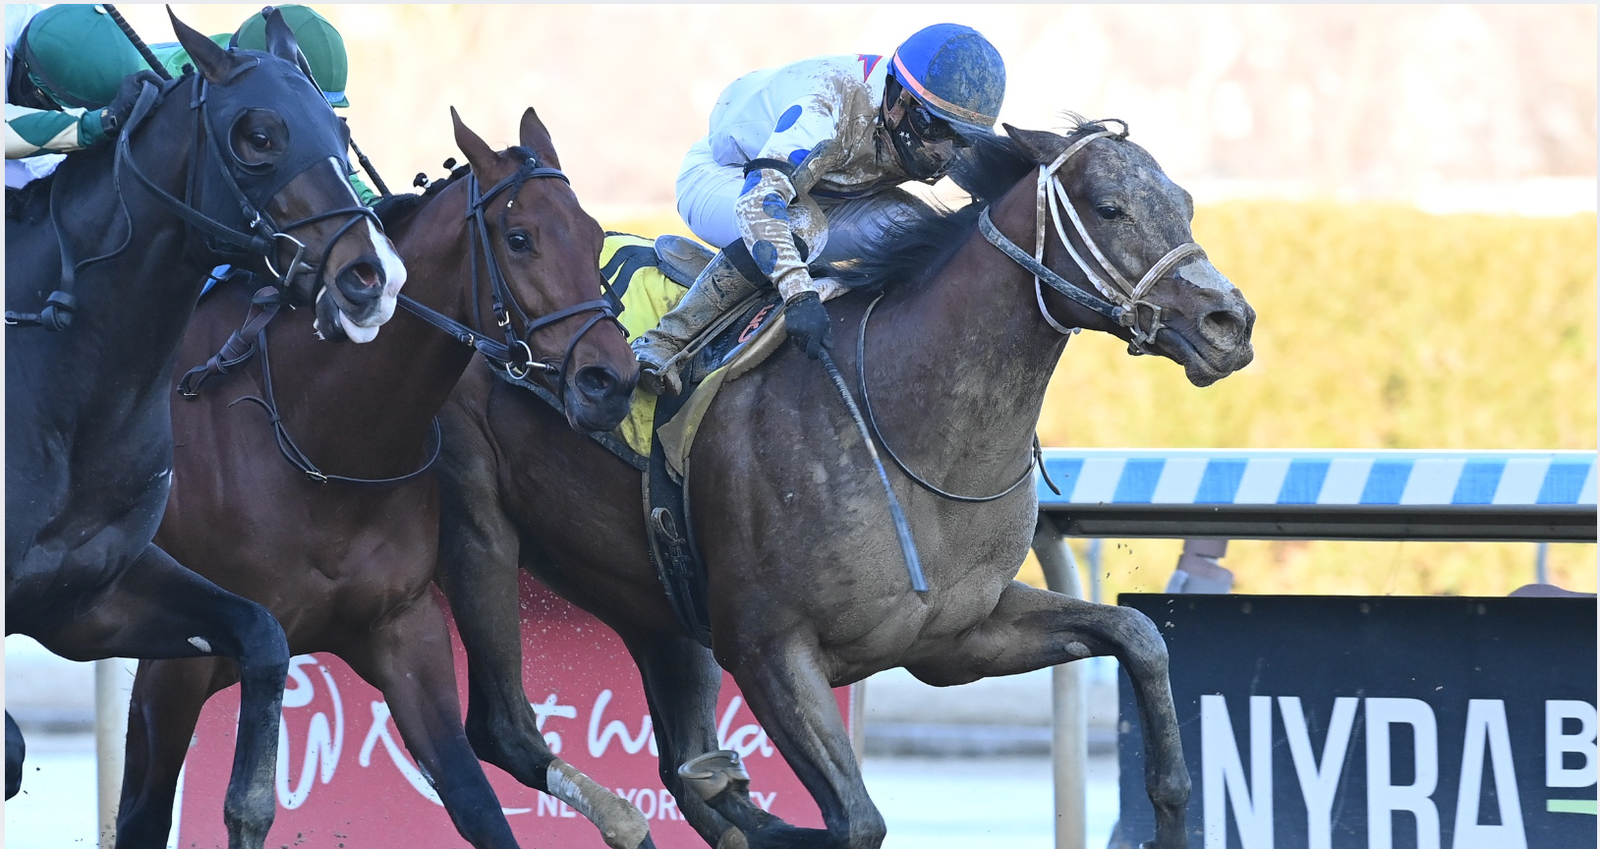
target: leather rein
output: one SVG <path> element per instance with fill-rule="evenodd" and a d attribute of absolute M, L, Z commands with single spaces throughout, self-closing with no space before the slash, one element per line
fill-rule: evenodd
<path fill-rule="evenodd" d="M 1194 241 L 1175 247 L 1154 264 L 1135 285 L 1126 279 L 1095 243 L 1067 196 L 1058 173 L 1068 160 L 1090 142 L 1100 138 L 1125 139 L 1127 134 L 1125 122 L 1121 133 L 1105 130 L 1091 133 L 1073 143 L 1049 165 L 1040 165 L 1036 207 L 1036 249 L 1032 256 L 1001 233 L 993 223 L 987 208 L 980 214 L 978 224 L 983 237 L 1034 276 L 1036 303 L 1049 326 L 1067 336 L 1078 330 L 1063 326 L 1050 314 L 1043 300 L 1041 283 L 1080 304 L 1132 330 L 1134 338 L 1129 347 L 1130 354 L 1142 355 L 1162 327 L 1160 306 L 1145 299 L 1151 287 L 1181 261 L 1203 251 Z M 856 375 L 864 416 L 877 441 L 899 469 L 918 486 L 944 499 L 966 503 L 983 503 L 997 500 L 1014 492 L 1031 478 L 1035 464 L 1048 487 L 1060 494 L 1044 467 L 1039 439 L 1034 436 L 1031 459 L 1020 476 L 1002 490 L 991 495 L 971 496 L 948 492 L 915 473 L 887 443 L 873 413 L 866 380 L 865 349 L 868 320 L 883 296 L 881 292 L 867 307 L 860 322 L 856 350 Z M 1043 264 L 1047 220 L 1053 226 L 1062 243 L 1103 299 L 1072 284 Z M 1060 220 L 1065 214 L 1101 269 L 1097 272 L 1074 247 Z M 1139 306 L 1150 309 L 1151 323 L 1143 328 L 1139 321 Z"/>
<path fill-rule="evenodd" d="M 475 323 L 481 328 L 482 321 L 478 311 L 482 286 L 479 255 L 488 277 L 495 323 L 506 339 L 501 342 L 403 294 L 399 298 L 400 305 L 413 314 L 480 353 L 513 380 L 522 380 L 536 370 L 555 377 L 557 398 L 564 394 L 568 366 L 576 346 L 586 334 L 604 319 L 618 320 L 612 300 L 602 297 L 562 308 L 534 319 L 525 312 L 514 296 L 493 250 L 485 211 L 494 197 L 509 190 L 513 200 L 523 184 L 531 179 L 552 178 L 571 183 L 560 169 L 543 166 L 537 158 L 529 157 L 515 172 L 483 192 L 475 174 L 469 174 L 467 219 L 476 248 L 471 254 L 472 287 Z M 559 364 L 536 360 L 528 341 L 534 332 L 567 318 L 590 312 L 596 313 L 570 338 Z M 512 310 L 521 329 L 520 335 L 513 325 Z"/>
<path fill-rule="evenodd" d="M 603 318 L 617 319 L 611 303 L 603 297 L 568 307 L 531 320 L 514 297 L 492 249 L 484 211 L 493 198 L 509 189 L 513 199 L 527 179 L 554 178 L 569 181 L 564 173 L 530 158 L 515 172 L 483 193 L 475 175 L 469 173 L 467 221 L 472 232 L 471 274 L 475 319 L 481 326 L 481 317 L 476 315 L 481 285 L 479 253 L 487 270 L 496 324 L 506 333 L 504 344 L 403 294 L 398 297 L 399 304 L 419 318 L 479 352 L 519 381 L 535 369 L 558 374 L 558 393 L 564 388 L 566 366 L 579 340 Z M 206 377 L 225 373 L 261 353 L 264 397 L 246 396 L 229 403 L 230 407 L 246 400 L 263 408 L 269 416 L 279 448 L 286 460 L 315 483 L 335 482 L 366 485 L 392 485 L 409 481 L 427 472 L 437 460 L 443 447 L 438 417 L 433 418 L 432 448 L 426 461 L 412 472 L 388 478 L 358 478 L 321 471 L 289 434 L 275 400 L 267 346 L 266 325 L 277 311 L 271 286 L 257 291 L 245 323 L 208 363 L 191 370 L 178 385 L 185 398 L 195 398 Z M 526 340 L 534 331 L 571 316 L 593 311 L 597 313 L 574 335 L 559 366 L 535 360 Z M 508 304 L 516 313 L 524 332 L 519 337 L 513 327 Z M 516 360 L 518 348 L 523 353 L 522 362 Z"/>

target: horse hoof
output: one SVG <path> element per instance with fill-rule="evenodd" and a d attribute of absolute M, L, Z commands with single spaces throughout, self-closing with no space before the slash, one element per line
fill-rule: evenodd
<path fill-rule="evenodd" d="M 733 785 L 741 791 L 749 785 L 749 776 L 742 765 L 738 753 L 727 750 L 718 750 L 698 756 L 684 763 L 678 770 L 679 777 L 704 801 L 708 801 Z"/>

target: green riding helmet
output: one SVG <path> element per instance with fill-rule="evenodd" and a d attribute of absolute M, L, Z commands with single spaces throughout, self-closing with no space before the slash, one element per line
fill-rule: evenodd
<path fill-rule="evenodd" d="M 331 105 L 335 107 L 348 107 L 345 91 L 348 77 L 348 60 L 342 36 L 326 19 L 308 7 L 301 5 L 284 5 L 276 7 L 292 31 L 318 85 Z M 248 19 L 233 36 L 233 43 L 241 49 L 266 51 L 264 16 L 257 14 Z"/>
<path fill-rule="evenodd" d="M 148 67 L 127 36 L 99 5 L 58 4 L 44 9 L 28 22 L 17 49 L 27 69 L 30 81 L 42 92 L 64 108 L 100 109 L 114 100 L 124 76 Z"/>

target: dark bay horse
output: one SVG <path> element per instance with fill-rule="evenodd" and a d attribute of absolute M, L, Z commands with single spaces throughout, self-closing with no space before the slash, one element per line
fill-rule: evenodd
<path fill-rule="evenodd" d="M 838 362 L 863 405 L 867 388 L 879 437 L 927 486 L 891 471 L 931 589 L 915 592 L 857 428 L 823 368 L 790 345 L 721 390 L 702 425 L 688 483 L 692 529 L 708 567 L 711 649 L 703 648 L 679 622 L 647 555 L 640 473 L 568 427 L 552 407 L 471 370 L 447 407 L 440 576 L 470 658 L 468 734 L 481 756 L 528 782 L 549 760 L 521 683 L 516 575 L 519 566 L 618 631 L 642 671 L 665 783 L 694 828 L 715 847 L 877 847 L 885 824 L 869 798 L 830 689 L 900 665 L 931 685 L 954 685 L 1100 655 L 1115 655 L 1134 683 L 1146 736 L 1146 786 L 1158 814 L 1154 847 L 1185 847 L 1184 810 L 1189 790 L 1167 676 L 1165 645 L 1153 624 L 1136 611 L 1078 600 L 1015 582 L 1037 521 L 1029 458 L 1045 390 L 1073 327 L 1107 332 L 1181 364 L 1194 385 L 1205 386 L 1249 363 L 1254 312 L 1191 240 L 1192 201 L 1143 149 L 1099 124 L 1085 124 L 1067 136 L 1019 130 L 978 146 L 956 176 L 979 200 L 956 212 L 931 212 L 904 227 L 862 265 L 863 289 L 830 303 Z M 718 753 L 713 716 L 720 666 L 732 674 L 755 715 L 820 807 L 826 830 L 793 828 L 756 808 L 735 752 Z M 1043 263 L 1024 267 L 1037 245 Z M 1115 416 L 1115 398 L 1095 408 Z"/>
<path fill-rule="evenodd" d="M 239 665 L 243 681 L 236 750 L 224 813 L 232 847 L 260 847 L 273 818 L 272 789 L 280 709 L 289 655 L 282 629 L 266 609 L 202 579 L 152 542 L 172 481 L 172 445 L 168 392 L 175 355 L 208 270 L 222 263 L 248 264 L 270 274 L 284 295 L 316 304 L 322 322 L 366 339 L 392 314 L 404 267 L 346 181 L 346 131 L 305 73 L 290 28 L 274 13 L 268 17 L 268 52 L 226 51 L 174 18 L 172 24 L 198 71 L 159 87 L 148 82 L 118 142 L 67 157 L 48 183 L 31 184 L 6 222 L 6 633 L 24 633 L 69 659 L 219 657 Z M 22 755 L 9 745 L 13 726 L 8 715 L 7 795 Z"/>
<path fill-rule="evenodd" d="M 385 202 L 379 209 L 411 275 L 402 311 L 373 343 L 323 357 L 305 318 L 281 318 L 268 328 L 255 361 L 201 384 L 192 400 L 173 393 L 175 480 L 156 542 L 225 589 L 259 602 L 282 622 L 292 653 L 335 653 L 382 693 L 403 740 L 464 838 L 475 848 L 516 846 L 492 788 L 463 731 L 449 631 L 431 587 L 438 539 L 437 484 L 426 468 L 437 447 L 435 417 L 475 351 L 436 325 L 494 340 L 497 315 L 508 315 L 513 336 L 503 347 L 502 368 L 543 373 L 547 388 L 562 394 L 573 428 L 608 431 L 623 419 L 636 377 L 636 362 L 602 292 L 598 263 L 604 233 L 568 186 L 548 131 L 531 108 L 521 118 L 520 146 L 496 153 L 453 113 L 455 140 L 470 166 L 425 193 Z M 171 823 L 175 787 L 201 708 L 209 696 L 237 680 L 236 668 L 215 658 L 142 662 L 133 690 L 118 846 L 165 847 Z M 251 300 L 248 290 L 222 290 L 202 301 L 180 353 L 185 362 L 203 362 L 236 329 Z M 642 817 L 614 846 L 635 849 L 648 835 Z M 571 769 L 571 783 L 588 780 Z M 248 395 L 263 403 L 235 403 Z"/>

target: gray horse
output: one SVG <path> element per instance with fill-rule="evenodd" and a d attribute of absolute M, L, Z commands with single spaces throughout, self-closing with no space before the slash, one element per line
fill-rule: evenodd
<path fill-rule="evenodd" d="M 727 382 L 701 427 L 688 484 L 694 536 L 708 566 L 709 650 L 681 626 L 648 558 L 638 472 L 570 429 L 561 414 L 474 368 L 447 407 L 440 579 L 455 611 L 470 665 L 468 735 L 480 756 L 540 790 L 563 765 L 544 747 L 521 683 L 516 572 L 521 567 L 616 630 L 641 669 L 661 759 L 661 776 L 693 828 L 718 849 L 784 846 L 876 848 L 885 836 L 885 823 L 869 798 L 831 690 L 898 665 L 933 685 L 954 685 L 1100 655 L 1116 655 L 1134 684 L 1146 738 L 1146 785 L 1157 814 L 1156 848 L 1185 847 L 1184 811 L 1189 789 L 1168 682 L 1166 648 L 1153 623 L 1136 611 L 1077 600 L 1016 582 L 1037 518 L 1030 470 L 1035 429 L 1048 383 L 1073 328 L 1106 331 L 1182 365 L 1192 383 L 1203 387 L 1250 363 L 1253 310 L 1191 240 L 1192 202 L 1145 151 L 1102 124 L 1083 124 L 1066 136 L 1008 128 L 1009 138 L 978 145 L 956 177 L 978 200 L 960 211 L 933 211 L 900 229 L 856 270 L 860 290 L 830 303 L 837 359 L 878 428 L 877 441 L 904 464 L 893 479 L 930 588 L 915 592 L 860 432 L 823 368 L 789 345 L 747 375 Z M 795 828 L 754 806 L 737 756 L 717 750 L 713 716 L 721 666 L 732 674 L 755 715 L 818 804 L 826 829 Z M 566 799 L 613 835 L 614 798 L 568 793 Z"/>

